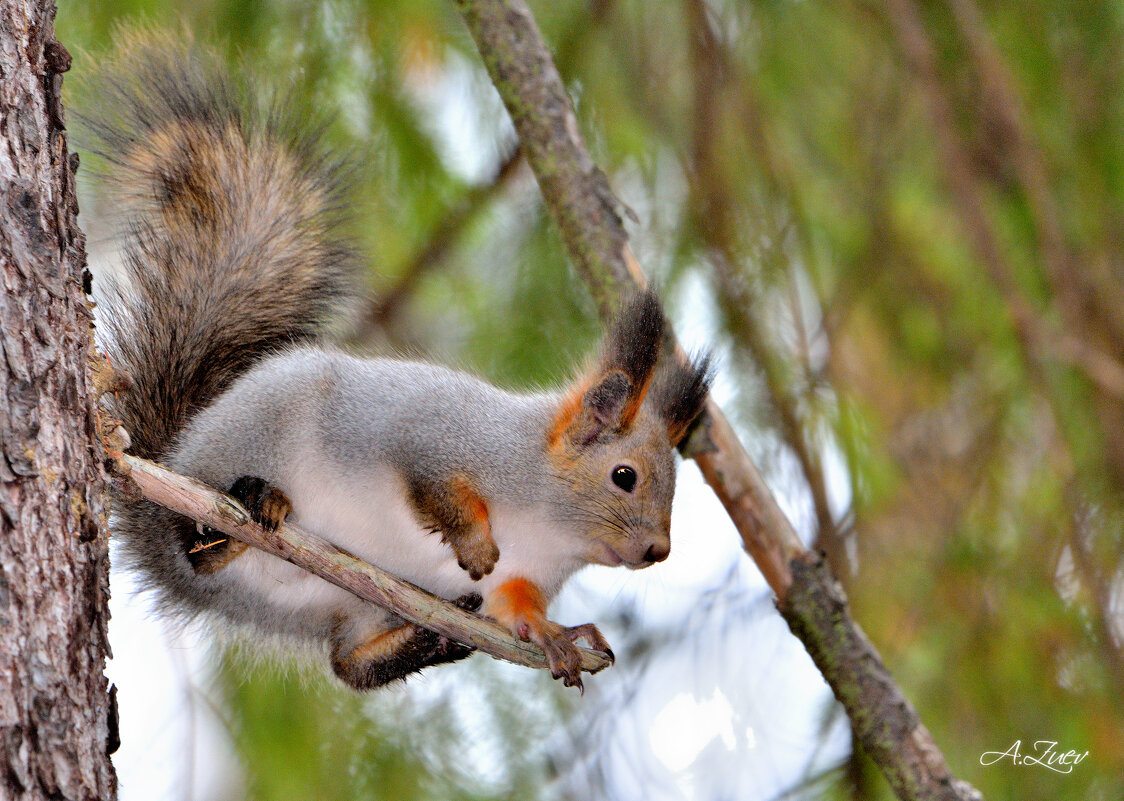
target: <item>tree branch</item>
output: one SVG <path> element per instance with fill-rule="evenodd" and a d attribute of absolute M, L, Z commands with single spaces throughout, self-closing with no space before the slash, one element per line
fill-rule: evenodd
<path fill-rule="evenodd" d="M 279 557 L 407 620 L 498 658 L 527 667 L 544 668 L 548 665 L 539 646 L 517 640 L 497 623 L 466 611 L 378 568 L 339 548 L 317 535 L 286 523 L 273 532 L 268 532 L 251 520 L 249 514 L 232 498 L 194 479 L 180 475 L 152 462 L 126 454 L 117 460 L 119 471 L 136 485 L 144 498 L 219 531 L 239 541 Z M 607 657 L 593 650 L 580 648 L 583 669 L 593 674 L 612 664 Z"/>
<path fill-rule="evenodd" d="M 855 730 L 897 793 L 902 799 L 979 799 L 979 792 L 952 777 L 939 749 L 889 675 L 873 647 L 849 616 L 843 594 L 820 559 L 805 549 L 719 408 L 711 401 L 707 405 L 709 445 L 694 457 L 737 527 L 745 545 L 776 594 L 780 610 L 796 636 L 800 637 L 850 716 Z M 515 125 L 530 164 L 577 269 L 588 284 L 604 317 L 609 315 L 621 294 L 634 291 L 646 281 L 630 250 L 617 209 L 619 205 L 604 175 L 594 164 L 584 145 L 570 101 L 530 12 L 522 0 L 456 0 L 474 40 Z"/>
<path fill-rule="evenodd" d="M 727 83 L 734 80 L 726 53 L 712 30 L 704 0 L 687 0 L 684 4 L 690 30 L 690 49 L 695 73 L 691 155 L 686 173 L 691 194 L 695 201 L 697 226 L 718 286 L 720 303 L 731 330 L 748 351 L 765 382 L 771 404 L 778 417 L 781 434 L 798 461 L 810 493 L 817 526 L 815 545 L 827 551 L 831 567 L 840 574 L 846 566 L 846 552 L 828 500 L 826 480 L 818 451 L 808 439 L 797 408 L 799 397 L 784 375 L 781 357 L 768 341 L 757 318 L 761 303 L 748 281 L 739 280 L 735 265 L 740 264 L 738 234 L 740 227 L 734 210 L 733 187 L 721 163 L 718 138 L 724 129 L 722 115 L 728 102 Z M 764 141 L 759 122 L 755 121 L 749 139 Z M 779 235 L 770 250 L 781 251 L 785 237 Z M 757 148 L 759 152 L 768 149 L 762 145 Z"/>
<path fill-rule="evenodd" d="M 433 229 L 425 244 L 402 271 L 396 283 L 381 293 L 366 311 L 363 328 L 356 338 L 362 340 L 369 336 L 371 329 L 382 329 L 390 325 L 425 276 L 445 260 L 461 236 L 482 210 L 506 189 L 518 174 L 522 160 L 519 148 L 514 146 L 502 159 L 492 178 L 487 184 L 472 188 L 442 219 Z"/>

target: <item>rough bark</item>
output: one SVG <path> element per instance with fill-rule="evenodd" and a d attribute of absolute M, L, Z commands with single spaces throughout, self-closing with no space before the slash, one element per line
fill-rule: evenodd
<path fill-rule="evenodd" d="M 752 557 L 777 595 L 777 604 L 794 633 L 802 640 L 834 692 L 844 704 L 856 732 L 901 799 L 980 799 L 980 794 L 969 785 L 952 778 L 943 756 L 864 635 L 849 615 L 843 594 L 817 556 L 804 548 L 721 411 L 711 402 L 708 407 L 710 445 L 694 455 L 705 477 L 727 509 Z M 613 298 L 644 283 L 644 276 L 631 254 L 614 197 L 605 177 L 594 165 L 581 138 L 570 102 L 531 14 L 522 0 L 458 0 L 458 4 L 495 84 L 512 118 L 529 162 L 570 253 L 605 314 L 614 306 Z"/>
<path fill-rule="evenodd" d="M 802 641 L 818 668 L 830 681 L 833 691 L 846 710 L 852 724 L 852 731 L 875 762 L 899 798 L 932 801 L 963 801 L 983 798 L 972 786 L 952 776 L 942 754 L 915 710 L 893 681 L 870 641 L 849 616 L 845 594 L 820 555 L 809 552 L 793 560 L 794 581 L 792 590 L 779 609 L 792 630 Z"/>
<path fill-rule="evenodd" d="M 73 158 L 69 155 L 60 98 L 61 75 L 70 65 L 70 56 L 54 37 L 52 0 L 0 0 L 0 268 L 5 290 L 0 306 L 0 347 L 5 375 L 0 401 L 1 460 L 0 523 L 0 797 L 7 799 L 113 799 L 117 783 L 107 752 L 116 737 L 112 702 L 105 677 L 108 571 L 102 471 L 86 362 L 91 351 L 92 316 L 83 291 L 84 239 L 77 227 Z"/>

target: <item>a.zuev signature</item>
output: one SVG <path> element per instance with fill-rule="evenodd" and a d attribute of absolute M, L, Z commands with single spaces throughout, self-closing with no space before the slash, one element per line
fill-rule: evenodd
<path fill-rule="evenodd" d="M 1021 753 L 1022 741 L 1017 739 L 1006 751 L 985 752 L 980 757 L 980 765 L 989 766 L 1009 758 L 1012 765 L 1022 766 L 1037 765 L 1062 774 L 1069 774 L 1082 761 L 1088 756 L 1088 751 L 1081 753 L 1072 750 L 1057 752 L 1057 741 L 1041 740 L 1033 742 L 1033 753 Z"/>

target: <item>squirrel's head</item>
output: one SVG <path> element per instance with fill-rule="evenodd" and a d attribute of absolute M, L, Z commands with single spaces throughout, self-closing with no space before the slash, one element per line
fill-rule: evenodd
<path fill-rule="evenodd" d="M 597 366 L 583 374 L 563 397 L 547 437 L 548 458 L 556 476 L 566 486 L 562 514 L 590 544 L 585 557 L 591 563 L 639 569 L 665 559 L 670 551 L 670 521 L 676 469 L 674 452 L 703 408 L 711 377 L 709 356 L 703 355 L 688 363 L 674 356 L 659 360 L 666 324 L 656 293 L 645 290 L 624 306 L 606 336 Z"/>

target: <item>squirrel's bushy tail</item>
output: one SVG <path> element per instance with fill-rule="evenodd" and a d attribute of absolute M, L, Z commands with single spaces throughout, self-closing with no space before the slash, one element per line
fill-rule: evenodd
<path fill-rule="evenodd" d="M 318 130 L 292 112 L 256 100 L 250 90 L 231 79 L 211 56 L 163 37 L 135 33 L 93 79 L 83 120 L 94 149 L 105 161 L 103 180 L 121 227 L 118 233 L 124 272 L 101 294 L 103 345 L 116 369 L 127 373 L 135 386 L 118 397 L 113 408 L 131 435 L 133 453 L 151 459 L 164 454 L 189 417 L 210 402 L 260 357 L 285 345 L 315 337 L 351 293 L 355 258 L 341 229 L 344 215 L 342 165 L 329 159 L 317 144 Z"/>

